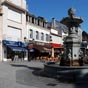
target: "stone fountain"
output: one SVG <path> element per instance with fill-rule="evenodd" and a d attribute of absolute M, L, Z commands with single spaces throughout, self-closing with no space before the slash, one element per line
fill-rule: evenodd
<path fill-rule="evenodd" d="M 82 35 L 83 34 L 79 33 L 79 30 L 81 30 L 80 24 L 83 22 L 83 19 L 80 17 L 75 16 L 75 10 L 72 8 L 71 7 L 68 11 L 68 14 L 69 16 L 62 19 L 61 22 L 63 24 L 67 26 L 68 28 L 68 36 L 65 38 L 64 43 L 64 51 L 63 56 L 65 56 L 61 58 L 60 65 L 57 65 L 59 64 L 52 62 L 54 63 L 45 63 L 44 66 L 44 72 L 46 76 L 54 77 L 58 77 L 56 78 L 61 77 L 67 79 L 71 79 L 78 82 L 87 82 L 88 68 L 88 67 L 83 65 L 83 53 L 81 49 Z"/>
<path fill-rule="evenodd" d="M 79 38 L 78 33 L 80 29 L 80 23 L 84 22 L 82 21 L 84 20 L 80 17 L 75 16 L 75 10 L 72 8 L 71 7 L 68 11 L 68 13 L 69 17 L 66 17 L 61 20 L 61 23 L 67 26 L 68 28 L 68 35 L 65 39 L 64 44 L 64 58 L 61 58 L 65 60 L 63 61 L 65 61 L 63 65 L 68 66 L 79 66 L 83 64 L 80 62 L 83 62 L 79 60 L 82 60 L 82 56 L 83 58 L 82 54 L 82 50 L 80 48 L 82 40 Z M 81 34 L 80 38 L 82 36 Z"/>

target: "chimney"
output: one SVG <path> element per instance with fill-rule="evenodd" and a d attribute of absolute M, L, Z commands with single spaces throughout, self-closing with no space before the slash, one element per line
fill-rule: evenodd
<path fill-rule="evenodd" d="M 56 22 L 55 18 L 52 18 L 51 25 L 52 28 L 55 28 L 56 27 L 56 23 L 55 20 Z"/>

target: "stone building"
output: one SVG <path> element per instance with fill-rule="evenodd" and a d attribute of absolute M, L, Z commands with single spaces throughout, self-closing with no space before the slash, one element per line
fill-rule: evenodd
<path fill-rule="evenodd" d="M 25 37 L 27 33 L 26 28 L 26 0 L 0 0 L 0 60 L 3 61 L 7 61 L 7 59 L 11 58 L 11 54 L 10 50 L 16 52 L 24 51 L 23 50 L 22 45 L 20 46 L 20 48 L 18 43 L 23 44 L 22 42 L 24 42 L 24 35 Z M 19 49 L 16 48 L 18 47 Z M 25 52 L 25 49 L 24 50 Z"/>
<path fill-rule="evenodd" d="M 33 49 L 37 49 L 39 51 L 44 53 L 48 52 L 48 56 L 50 53 L 51 57 L 56 57 L 56 53 L 58 55 L 59 50 L 61 50 L 63 45 L 63 40 L 62 38 L 63 34 L 62 36 L 63 31 L 62 24 L 53 18 L 52 18 L 51 22 L 48 22 L 45 18 L 38 16 L 40 17 L 37 17 L 34 15 L 28 12 L 27 13 L 26 17 L 27 25 L 27 36 L 25 36 L 27 40 L 25 41 L 29 42 L 29 49 L 33 51 Z M 34 46 L 30 43 L 34 43 L 35 44 Z M 65 36 L 65 33 L 64 34 Z"/>
<path fill-rule="evenodd" d="M 63 29 L 64 24 L 63 26 L 59 21 L 58 21 L 54 18 L 52 18 L 51 22 L 48 24 L 51 26 L 49 26 L 51 37 L 50 45 L 52 48 L 52 57 L 57 57 L 62 50 L 63 48 L 63 36 L 65 36 L 67 34 L 63 32 L 64 27 Z M 65 29 L 66 31 L 66 28 Z"/>
<path fill-rule="evenodd" d="M 27 56 L 28 52 L 26 48 L 26 45 L 28 45 L 27 49 L 28 48 L 30 51 L 34 51 L 31 49 L 34 47 L 36 51 L 43 53 L 45 52 L 48 56 L 50 53 L 52 57 L 55 57 L 55 52 L 59 51 L 57 50 L 61 48 L 62 48 L 63 44 L 63 28 L 60 27 L 64 27 L 58 21 L 53 18 L 49 23 L 45 18 L 40 16 L 38 17 L 28 12 L 26 6 L 27 8 L 26 1 L 27 0 L 0 0 L 0 53 L 0 61 L 6 61 L 13 58 L 12 56 L 17 55 L 18 55 L 18 58 L 22 58 L 26 60 L 27 60 Z M 26 42 L 27 44 L 25 44 Z"/>
<path fill-rule="evenodd" d="M 37 17 L 30 13 L 27 13 L 26 17 L 27 21 L 27 34 L 26 38 L 29 43 L 28 46 L 29 52 L 30 54 L 33 50 L 35 55 L 36 53 L 38 57 L 39 52 L 40 53 L 43 55 L 48 55 L 50 51 L 50 45 L 49 47 L 50 39 L 50 31 L 47 27 L 47 20 L 45 18 L 38 16 L 40 17 Z"/>

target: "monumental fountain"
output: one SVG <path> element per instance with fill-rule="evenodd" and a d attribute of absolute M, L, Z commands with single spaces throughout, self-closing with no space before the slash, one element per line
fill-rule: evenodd
<path fill-rule="evenodd" d="M 79 30 L 81 30 L 80 24 L 83 22 L 83 19 L 80 17 L 75 16 L 75 10 L 72 8 L 71 7 L 68 11 L 68 17 L 63 18 L 61 21 L 61 23 L 67 26 L 68 28 L 68 35 L 64 40 L 64 51 L 63 56 L 65 56 L 61 58 L 59 66 L 57 63 L 45 63 L 44 66 L 44 71 L 46 76 L 57 77 L 61 77 L 69 79 L 76 79 L 77 82 L 78 79 L 82 79 L 79 81 L 83 82 L 83 80 L 86 80 L 87 83 L 87 78 L 88 77 L 83 77 L 86 75 L 87 76 L 88 72 L 88 67 L 83 65 L 83 53 L 81 49 L 81 44 L 82 40 L 81 39 L 82 35 L 83 34 L 79 34 Z M 80 35 L 80 37 L 78 36 Z"/>
<path fill-rule="evenodd" d="M 81 17 L 79 17 L 75 16 L 75 10 L 72 8 L 71 7 L 68 11 L 68 13 L 69 17 L 66 17 L 61 20 L 61 23 L 67 26 L 68 28 L 68 35 L 65 39 L 64 44 L 64 58 L 65 62 L 64 65 L 67 66 L 67 65 L 70 66 L 80 66 L 80 64 L 83 65 L 79 62 L 82 62 L 79 60 L 82 60 L 82 51 L 80 45 L 81 47 L 81 40 L 78 35 L 78 33 L 80 29 L 80 23 L 84 22 L 83 21 Z"/>

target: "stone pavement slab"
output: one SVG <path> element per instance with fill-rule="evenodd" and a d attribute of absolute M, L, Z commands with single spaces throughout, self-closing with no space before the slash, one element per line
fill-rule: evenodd
<path fill-rule="evenodd" d="M 0 63 L 0 88 L 88 88 L 88 85 L 86 84 L 74 84 L 66 83 L 62 83 L 57 80 L 53 78 L 44 77 L 40 76 L 37 74 L 36 74 L 39 70 L 43 68 L 43 64 L 45 64 L 39 61 L 31 61 L 29 62 L 10 62 Z"/>

